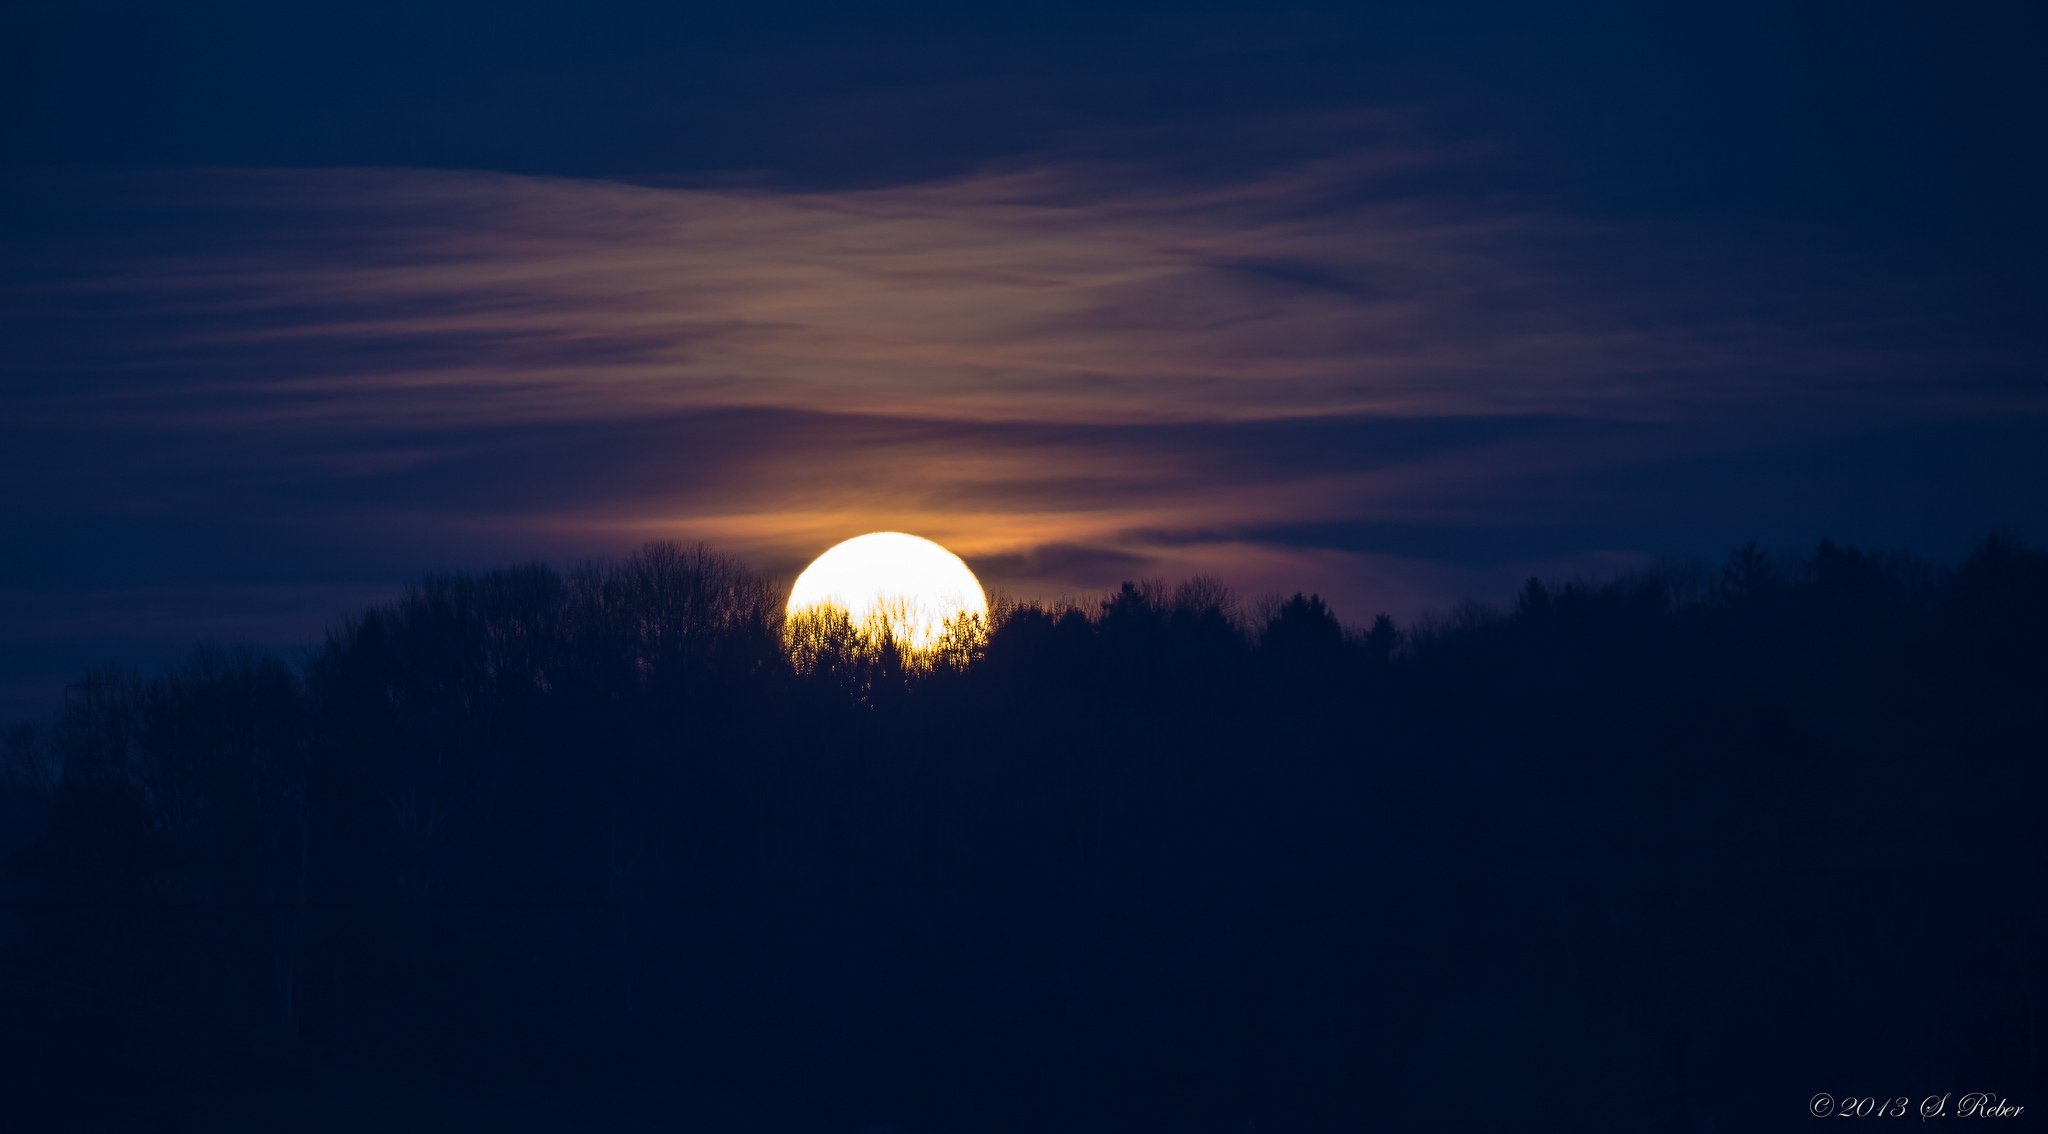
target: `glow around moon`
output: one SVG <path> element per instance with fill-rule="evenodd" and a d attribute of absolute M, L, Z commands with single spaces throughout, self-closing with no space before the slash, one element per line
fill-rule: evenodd
<path fill-rule="evenodd" d="M 837 608 L 844 611 L 855 627 L 876 635 L 885 626 L 892 639 L 915 650 L 927 650 L 939 644 L 950 620 L 987 619 L 987 597 L 973 573 L 960 558 L 931 540 L 899 532 L 877 532 L 839 542 L 816 559 L 799 575 L 790 593 L 787 610 L 791 617 Z"/>

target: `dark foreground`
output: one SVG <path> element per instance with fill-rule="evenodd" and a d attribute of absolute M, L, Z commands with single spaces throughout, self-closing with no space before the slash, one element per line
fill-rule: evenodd
<path fill-rule="evenodd" d="M 217 650 L 150 681 L 104 672 L 76 690 L 59 723 L 7 738 L 0 950 L 0 1107 L 7 1129 L 1004 1131 L 1813 1130 L 1809 1097 L 2003 1094 L 2038 1121 L 2047 1002 L 2048 557 L 1995 541 L 1952 570 L 1825 545 L 1797 564 L 1740 553 L 1720 572 L 1528 589 L 1514 609 L 1347 637 L 1309 600 L 1240 619 L 1214 587 L 1129 588 L 1088 612 L 1004 611 L 989 641 L 914 674 L 856 643 L 813 641 L 807 673 L 791 670 L 770 591 L 724 559 L 665 546 L 565 577 L 542 567 L 438 580 L 341 630 L 308 666 Z"/>

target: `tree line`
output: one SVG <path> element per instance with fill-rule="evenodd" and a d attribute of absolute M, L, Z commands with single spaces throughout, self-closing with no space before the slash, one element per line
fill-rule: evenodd
<path fill-rule="evenodd" d="M 1249 613 L 1215 582 L 1130 583 L 1087 605 L 1002 604 L 981 632 L 919 659 L 837 627 L 785 627 L 778 593 L 746 567 L 707 548 L 654 543 L 617 562 L 434 576 L 336 628 L 302 665 L 253 650 L 209 647 L 160 675 L 95 669 L 50 722 L 7 733 L 0 803 L 6 869 L 0 925 L 0 1056 L 26 1109 L 175 1116 L 178 1096 L 281 1084 L 311 1096 L 545 1085 L 597 1093 L 653 1083 L 734 1100 L 793 1128 L 930 1130 L 1719 1129 L 1803 1125 L 1807 1096 L 2007 1089 L 2042 1082 L 2048 831 L 2039 820 L 2048 718 L 2048 554 L 1996 537 L 1949 567 L 1825 542 L 1798 558 L 1742 548 L 1718 568 L 1527 584 L 1512 604 L 1349 631 L 1319 597 L 1300 594 Z"/>

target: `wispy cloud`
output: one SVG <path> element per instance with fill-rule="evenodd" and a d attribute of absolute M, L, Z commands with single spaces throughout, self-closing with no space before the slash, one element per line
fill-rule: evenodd
<path fill-rule="evenodd" d="M 713 189 L 410 170 L 216 171 L 182 179 L 209 244 L 128 259 L 82 289 L 157 329 L 127 363 L 187 371 L 182 381 L 129 390 L 123 409 L 188 425 L 286 423 L 404 427 L 598 419 L 712 406 L 756 406 L 990 421 L 1241 421 L 1310 415 L 1544 413 L 1656 418 L 1739 399 L 1787 378 L 1870 381 L 1899 370 L 1809 301 L 1771 321 L 1725 298 L 1702 310 L 1680 244 L 1666 261 L 1613 254 L 1629 239 L 1498 199 L 1392 192 L 1381 180 L 1425 158 L 1404 152 L 1313 163 L 1242 180 L 1193 184 L 1137 169 L 1057 163 L 917 185 L 832 192 Z M 1747 285 L 1758 300 L 1784 293 L 1786 281 L 1761 277 Z"/>
<path fill-rule="evenodd" d="M 435 566 L 618 550 L 649 537 L 709 538 L 777 572 L 861 529 L 904 528 L 942 539 L 1015 594 L 1079 594 L 1133 575 L 1219 574 L 1248 590 L 1320 588 L 1353 620 L 1497 586 L 1523 571 L 1607 565 L 1744 534 L 1728 515 L 1687 528 L 1685 498 L 1722 454 L 1763 453 L 1833 476 L 1817 438 L 1851 419 L 1878 427 L 1997 405 L 2038 408 L 2038 393 L 1939 328 L 1939 311 L 1830 265 L 1786 263 L 1728 240 L 1587 224 L 1517 200 L 1424 187 L 1443 153 L 1389 148 L 1229 178 L 1082 161 L 1042 161 L 936 182 L 834 191 L 638 184 L 415 170 L 199 171 L 123 183 L 83 216 L 105 227 L 13 275 L 0 472 L 39 489 L 8 506 L 12 528 L 52 549 L 8 576 L 23 596 L 86 561 L 106 588 L 227 583 L 361 585 Z M 153 547 L 122 574 L 97 549 L 122 532 Z"/>

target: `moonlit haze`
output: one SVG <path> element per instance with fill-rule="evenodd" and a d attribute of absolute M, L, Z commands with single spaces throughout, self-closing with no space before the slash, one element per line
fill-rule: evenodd
<path fill-rule="evenodd" d="M 1022 599 L 1087 604 L 1126 581 L 1214 576 L 1244 599 L 1319 593 L 1350 630 L 1512 595 L 1529 577 L 1573 577 L 1833 539 L 1952 557 L 1992 527 L 2044 531 L 2038 163 L 2029 147 L 2033 32 L 1959 19 L 1949 33 L 1874 17 L 1679 16 L 1658 5 L 1588 18 L 1510 4 L 1477 21 L 1418 5 L 997 13 L 819 7 L 798 17 L 659 4 L 614 21 L 528 12 L 482 39 L 468 15 L 409 10 L 407 36 L 293 6 L 254 22 L 185 21 L 163 6 L 31 4 L 0 35 L 23 129 L 0 158 L 0 472 L 33 489 L 0 494 L 9 556 L 1 583 L 0 719 L 40 712 L 85 665 L 175 661 L 196 638 L 298 650 L 423 572 L 618 556 L 649 540 L 704 541 L 779 579 L 850 533 L 913 530 L 966 557 L 987 586 Z"/>

